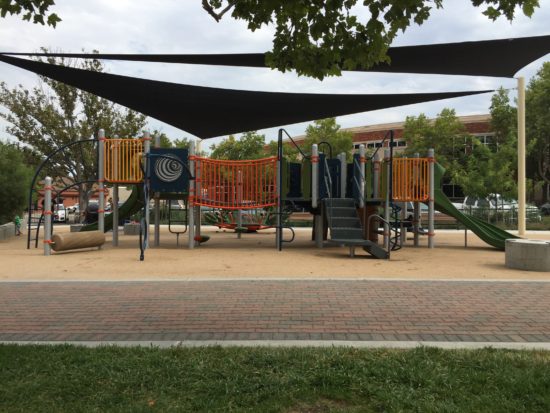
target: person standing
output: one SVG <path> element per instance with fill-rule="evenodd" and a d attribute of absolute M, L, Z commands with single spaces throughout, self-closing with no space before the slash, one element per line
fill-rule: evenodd
<path fill-rule="evenodd" d="M 20 236 L 21 234 L 21 219 L 18 214 L 17 216 L 16 214 L 15 219 L 15 228 L 16 236 Z"/>

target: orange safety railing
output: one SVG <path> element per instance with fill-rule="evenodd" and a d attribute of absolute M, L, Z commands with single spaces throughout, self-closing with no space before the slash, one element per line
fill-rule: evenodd
<path fill-rule="evenodd" d="M 408 202 L 425 201 L 429 199 L 429 158 L 395 158 L 393 161 L 393 177 L 392 181 L 393 189 L 393 198 L 395 201 Z"/>
<path fill-rule="evenodd" d="M 143 155 L 143 139 L 106 139 L 104 146 L 104 176 L 106 181 L 113 183 L 140 183 L 143 179 L 143 175 L 140 166 Z"/>
<path fill-rule="evenodd" d="M 252 209 L 273 206 L 277 205 L 277 192 L 276 185 L 277 157 L 243 161 L 217 160 L 199 157 L 195 157 L 195 182 L 196 188 L 193 202 L 197 205 L 227 209 Z"/>

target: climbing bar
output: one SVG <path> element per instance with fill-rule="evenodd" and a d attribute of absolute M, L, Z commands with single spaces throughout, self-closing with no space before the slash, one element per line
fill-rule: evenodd
<path fill-rule="evenodd" d="M 113 183 L 138 183 L 142 181 L 143 177 L 140 165 L 142 161 L 143 151 L 143 139 L 105 139 L 104 146 L 104 173 L 105 181 Z"/>
<path fill-rule="evenodd" d="M 277 202 L 276 177 L 276 170 L 277 158 L 273 157 L 254 160 L 239 161 L 219 160 L 195 157 L 195 171 L 197 190 L 193 198 L 194 204 L 213 208 L 234 209 L 251 209 L 275 206 Z"/>
<path fill-rule="evenodd" d="M 393 200 L 403 202 L 427 201 L 429 198 L 429 158 L 393 158 L 393 177 L 392 181 L 393 191 Z"/>

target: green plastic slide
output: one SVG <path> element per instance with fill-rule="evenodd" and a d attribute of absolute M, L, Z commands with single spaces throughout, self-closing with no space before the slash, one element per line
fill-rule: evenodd
<path fill-rule="evenodd" d="M 447 215 L 451 216 L 464 225 L 468 229 L 475 233 L 481 239 L 488 244 L 498 249 L 505 250 L 505 240 L 518 237 L 478 218 L 469 215 L 465 215 L 456 208 L 445 195 L 441 189 L 441 180 L 446 170 L 440 165 L 436 163 L 435 168 L 435 197 L 434 201 L 435 205 L 435 209 Z"/>
<path fill-rule="evenodd" d="M 131 194 L 124 204 L 119 208 L 119 219 L 125 219 L 140 211 L 141 208 L 143 208 L 143 189 L 141 185 L 134 185 Z M 113 225 L 113 217 L 112 213 L 105 216 L 104 231 L 106 232 L 111 230 Z M 81 227 L 81 231 L 98 231 L 98 222 Z"/>

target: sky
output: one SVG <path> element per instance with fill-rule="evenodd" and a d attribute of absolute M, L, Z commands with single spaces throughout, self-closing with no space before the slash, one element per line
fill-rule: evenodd
<path fill-rule="evenodd" d="M 200 0 L 57 0 L 52 10 L 63 19 L 55 28 L 32 24 L 15 15 L 0 19 L 0 52 L 34 52 L 43 47 L 62 52 L 76 52 L 97 50 L 103 53 L 253 53 L 271 50 L 273 26 L 250 32 L 244 22 L 234 20 L 227 15 L 218 23 L 202 9 Z M 111 73 L 178 83 L 233 89 L 285 92 L 363 94 L 433 92 L 494 89 L 501 87 L 512 89 L 517 85 L 514 79 L 484 77 L 361 73 L 348 73 L 322 81 L 264 68 L 236 68 L 221 66 L 183 65 L 173 64 L 105 61 L 106 70 Z M 430 19 L 421 26 L 413 25 L 404 33 L 400 33 L 392 46 L 400 46 L 546 35 L 550 34 L 550 0 L 540 0 L 540 6 L 531 18 L 525 17 L 519 10 L 515 20 L 510 23 L 503 17 L 493 23 L 481 13 L 483 8 L 474 8 L 469 0 L 446 0 L 443 9 L 433 10 Z M 403 121 L 406 116 L 417 116 L 422 113 L 434 118 L 443 108 L 454 108 L 458 115 L 484 114 L 489 112 L 491 93 L 338 117 L 337 122 L 344 128 L 383 123 Z M 20 84 L 29 88 L 39 83 L 36 75 L 0 62 L 0 79 L 10 87 Z M 172 139 L 186 137 L 197 138 L 190 134 L 149 117 L 148 129 L 164 132 Z M 550 58 L 550 54 L 521 69 L 515 76 L 524 76 L 527 82 Z M 293 136 L 304 134 L 309 122 L 282 126 Z M 276 139 L 277 127 L 258 131 L 266 135 L 266 141 Z M 5 122 L 0 121 L 0 138 L 8 139 Z M 224 136 L 203 142 L 203 147 L 219 142 Z M 358 8 L 358 13 L 366 13 L 362 8 Z M 515 91 L 510 92 L 511 99 L 515 97 Z"/>

